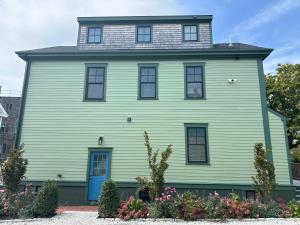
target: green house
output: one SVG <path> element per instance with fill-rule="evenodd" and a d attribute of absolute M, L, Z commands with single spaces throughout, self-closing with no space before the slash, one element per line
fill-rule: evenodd
<path fill-rule="evenodd" d="M 263 65 L 263 60 L 271 53 L 272 49 L 237 43 L 213 43 L 212 28 L 212 16 L 206 15 L 190 16 L 88 17 L 79 17 L 78 41 L 76 46 L 59 46 L 16 52 L 27 64 L 24 82 L 21 115 L 18 132 L 17 144 L 25 143 L 25 156 L 29 161 L 26 178 L 36 186 L 49 179 L 58 180 L 60 192 L 60 201 L 72 204 L 79 204 L 96 200 L 101 192 L 101 186 L 106 179 L 111 178 L 116 182 L 123 198 L 135 192 L 137 176 L 148 176 L 149 172 L 143 136 L 145 130 L 149 133 L 153 147 L 163 149 L 169 144 L 173 144 L 174 150 L 169 160 L 170 165 L 166 175 L 166 185 L 175 187 L 180 190 L 188 189 L 196 192 L 200 195 L 207 195 L 214 191 L 224 194 L 234 191 L 238 193 L 244 198 L 253 198 L 254 193 L 251 176 L 255 175 L 254 162 L 254 143 L 263 143 L 265 147 L 273 150 L 270 159 L 274 161 L 277 185 L 276 196 L 282 196 L 289 199 L 294 197 L 294 188 L 291 181 L 286 132 L 286 118 L 268 108 L 266 101 Z"/>

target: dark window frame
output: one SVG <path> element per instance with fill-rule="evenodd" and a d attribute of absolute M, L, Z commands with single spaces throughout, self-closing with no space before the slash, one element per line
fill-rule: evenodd
<path fill-rule="evenodd" d="M 152 25 L 147 24 L 143 24 L 141 25 L 137 25 L 136 28 L 136 43 L 142 43 L 140 44 L 147 43 L 151 43 L 152 41 L 152 35 L 153 37 L 152 29 Z M 143 28 L 144 27 L 149 27 L 150 29 L 150 34 L 149 34 L 150 36 L 149 41 L 139 41 L 139 28 Z M 143 35 L 145 35 L 144 33 Z"/>
<path fill-rule="evenodd" d="M 107 64 L 103 63 L 96 63 L 94 64 L 88 63 L 86 64 L 85 65 L 85 78 L 84 95 L 84 101 L 97 101 L 101 102 L 102 101 L 106 101 L 106 84 L 107 68 Z M 102 68 L 104 69 L 103 82 L 98 82 L 98 85 L 99 83 L 103 84 L 102 97 L 103 98 L 89 98 L 88 95 L 88 85 L 91 84 L 96 84 L 97 82 L 89 82 L 88 77 L 89 79 L 89 75 L 88 73 L 90 68 Z"/>
<path fill-rule="evenodd" d="M 187 100 L 206 100 L 205 80 L 205 63 L 184 63 L 184 99 Z M 188 82 L 187 75 L 187 68 L 189 68 L 190 67 L 202 67 L 202 82 Z M 202 96 L 200 97 L 192 97 L 188 96 L 188 83 L 201 83 L 202 91 Z"/>
<path fill-rule="evenodd" d="M 138 100 L 158 100 L 158 64 L 156 63 L 148 64 L 148 63 L 146 64 L 138 64 Z M 142 68 L 155 68 L 155 82 L 142 82 L 141 79 L 141 72 Z M 142 83 L 154 83 L 155 85 L 155 96 L 153 97 L 142 97 L 141 95 L 142 91 L 141 89 Z"/>
<path fill-rule="evenodd" d="M 88 44 L 100 44 L 102 43 L 103 31 L 103 27 L 101 26 L 90 26 L 88 27 L 87 27 L 86 42 Z M 90 34 L 89 36 L 90 29 L 100 29 L 100 34 L 99 38 L 100 36 L 100 41 L 98 42 L 92 41 L 94 42 L 90 41 L 89 42 L 89 38 Z"/>
<path fill-rule="evenodd" d="M 188 124 L 184 124 L 185 134 L 185 139 L 186 157 L 186 164 L 189 165 L 210 165 L 209 156 L 209 146 L 208 127 L 208 123 L 196 123 L 190 124 L 192 123 L 186 123 Z M 189 139 L 188 133 L 190 128 L 200 128 L 205 130 L 205 156 L 206 156 L 204 161 L 190 161 L 189 158 Z"/>
<path fill-rule="evenodd" d="M 199 25 L 197 24 L 191 23 L 193 24 L 183 24 L 182 27 L 182 40 L 185 42 L 198 42 L 199 40 Z M 196 28 L 196 40 L 186 40 L 185 37 L 185 27 L 188 26 L 195 26 Z"/>

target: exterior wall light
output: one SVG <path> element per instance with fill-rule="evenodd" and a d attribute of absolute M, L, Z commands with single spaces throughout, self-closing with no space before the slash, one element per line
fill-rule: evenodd
<path fill-rule="evenodd" d="M 127 117 L 127 122 L 130 123 L 131 123 L 132 119 L 131 117 Z"/>
<path fill-rule="evenodd" d="M 98 140 L 98 145 L 102 145 L 103 141 L 103 137 L 99 137 Z"/>

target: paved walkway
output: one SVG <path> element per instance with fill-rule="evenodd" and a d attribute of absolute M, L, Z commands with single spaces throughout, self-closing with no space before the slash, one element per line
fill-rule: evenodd
<path fill-rule="evenodd" d="M 300 219 L 254 219 L 238 220 L 216 221 L 204 221 L 188 222 L 179 220 L 161 219 L 155 220 L 151 219 L 143 220 L 145 219 L 127 221 L 127 222 L 116 219 L 97 219 L 97 212 L 78 212 L 66 211 L 52 218 L 45 219 L 19 220 L 6 220 L 0 221 L 0 224 L 7 225 L 15 224 L 18 225 L 61 225 L 65 224 L 70 225 L 84 225 L 88 224 L 111 225 L 188 225 L 250 225 L 300 225 Z"/>

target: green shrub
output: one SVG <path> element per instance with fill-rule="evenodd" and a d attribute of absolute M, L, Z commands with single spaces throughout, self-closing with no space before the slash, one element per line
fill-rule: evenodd
<path fill-rule="evenodd" d="M 298 147 L 293 149 L 291 153 L 292 162 L 295 163 L 300 163 L 300 145 L 298 145 Z"/>
<path fill-rule="evenodd" d="M 262 143 L 256 143 L 254 149 L 255 147 L 255 160 L 254 164 L 256 171 L 256 176 L 252 178 L 254 183 L 253 186 L 255 189 L 257 196 L 258 200 L 262 201 L 264 203 L 271 203 L 273 199 L 273 192 L 275 188 L 276 184 L 275 177 L 275 169 L 273 163 L 269 160 L 268 159 L 268 155 L 270 150 L 265 150 Z"/>
<path fill-rule="evenodd" d="M 27 160 L 22 158 L 23 150 L 23 144 L 20 149 L 15 149 L 11 150 L 6 160 L 1 165 L 1 174 L 3 181 L 4 184 L 6 188 L 7 192 L 8 195 L 13 194 L 18 192 L 19 185 L 26 171 L 27 164 L 28 164 Z"/>
<path fill-rule="evenodd" d="M 189 192 L 184 192 L 180 200 L 180 202 L 178 206 L 178 217 L 185 220 L 189 220 L 187 221 L 193 220 L 202 219 L 206 217 L 206 214 L 205 207 L 202 200 L 199 198 L 198 198 L 190 192 L 188 191 Z"/>
<path fill-rule="evenodd" d="M 99 217 L 106 218 L 110 218 L 115 217 L 118 208 L 120 204 L 120 199 L 116 184 L 111 180 L 109 180 L 104 183 L 102 191 L 101 196 L 98 203 L 98 213 Z"/>
<path fill-rule="evenodd" d="M 57 182 L 55 181 L 47 181 L 42 184 L 42 185 L 34 201 L 33 210 L 35 216 L 38 217 L 49 217 L 54 216 L 58 207 L 58 189 Z"/>
<path fill-rule="evenodd" d="M 296 218 L 300 218 L 300 205 L 296 200 L 293 200 L 289 201 L 287 205 L 288 207 L 291 211 L 292 217 Z"/>
<path fill-rule="evenodd" d="M 266 205 L 259 203 L 261 202 L 255 201 L 251 204 L 251 217 L 254 218 L 265 218 L 267 213 L 267 209 Z"/>
<path fill-rule="evenodd" d="M 2 191 L 1 196 L 1 216 L 13 218 L 24 218 L 33 217 L 33 214 L 26 210 L 32 206 L 35 196 L 35 194 L 31 189 L 30 185 L 26 185 L 23 191 L 7 195 L 7 193 Z"/>
<path fill-rule="evenodd" d="M 221 198 L 215 193 L 214 195 L 209 196 L 207 200 L 205 202 L 205 209 L 207 213 L 208 218 L 213 219 L 222 219 L 226 218 L 227 206 Z"/>
<path fill-rule="evenodd" d="M 146 188 L 150 189 L 149 190 L 150 198 L 153 200 L 159 197 L 162 192 L 163 194 L 164 188 L 164 184 L 165 182 L 164 175 L 169 165 L 168 165 L 167 161 L 172 152 L 172 145 L 168 145 L 166 149 L 166 150 L 161 153 L 161 160 L 157 163 L 157 158 L 159 150 L 153 152 L 151 145 L 150 147 L 150 142 L 149 137 L 146 131 L 144 132 L 145 144 L 146 148 L 148 157 L 148 163 L 150 170 L 150 175 L 151 179 L 149 182 L 147 178 L 143 177 L 137 177 L 136 180 L 138 181 L 139 185 L 139 190 L 137 191 L 143 190 Z"/>

